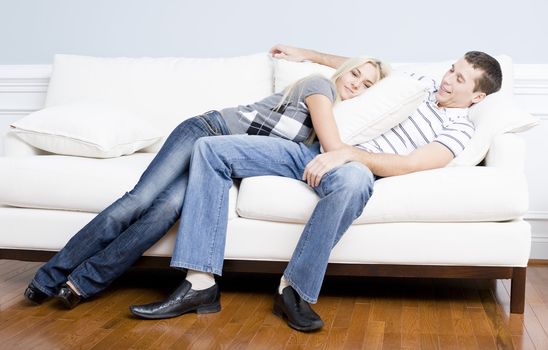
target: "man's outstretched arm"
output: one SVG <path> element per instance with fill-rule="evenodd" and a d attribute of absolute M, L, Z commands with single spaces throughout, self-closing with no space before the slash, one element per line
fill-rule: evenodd
<path fill-rule="evenodd" d="M 292 61 L 300 62 L 305 61 L 309 61 L 320 64 L 328 66 L 333 68 L 337 68 L 348 58 L 346 57 L 340 56 L 323 53 L 313 50 L 289 46 L 288 45 L 278 44 L 271 48 L 270 52 L 274 58 L 281 58 Z"/>
<path fill-rule="evenodd" d="M 306 166 L 303 178 L 311 186 L 315 187 L 319 184 L 323 175 L 334 168 L 348 162 L 357 161 L 367 166 L 373 174 L 383 177 L 401 175 L 418 171 L 439 168 L 446 166 L 454 157 L 452 152 L 446 147 L 440 143 L 433 142 L 419 148 L 407 155 L 399 155 L 383 153 L 371 153 L 352 146 L 348 146 L 334 151 L 324 153 L 317 156 Z"/>

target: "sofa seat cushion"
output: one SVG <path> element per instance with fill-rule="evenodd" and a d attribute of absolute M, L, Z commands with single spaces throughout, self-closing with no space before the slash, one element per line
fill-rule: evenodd
<path fill-rule="evenodd" d="M 137 153 L 129 156 L 107 159 L 100 159 L 53 155 L 49 155 L 22 157 L 0 157 L 0 205 L 4 205 L 31 208 L 55 209 L 98 213 L 124 194 L 133 188 L 141 175 L 156 154 L 149 153 Z M 230 192 L 230 199 L 229 218 L 235 217 L 235 206 L 237 189 L 234 185 Z"/>
<path fill-rule="evenodd" d="M 526 182 L 523 175 L 493 167 L 450 167 L 385 178 L 376 181 L 373 195 L 359 218 L 353 224 L 398 222 L 476 222 L 509 220 L 520 217 L 526 212 L 528 205 Z M 238 215 L 243 218 L 293 223 L 306 223 L 319 199 L 315 192 L 303 182 L 292 179 L 270 176 L 246 178 L 241 182 L 237 205 Z"/>

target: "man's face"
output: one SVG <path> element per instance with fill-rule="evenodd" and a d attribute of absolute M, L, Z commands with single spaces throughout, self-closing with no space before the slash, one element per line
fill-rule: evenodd
<path fill-rule="evenodd" d="M 481 101 L 485 97 L 485 93 L 478 91 L 474 92 L 475 84 L 476 79 L 480 78 L 484 71 L 478 69 L 474 69 L 472 65 L 467 62 L 463 57 L 453 64 L 450 70 L 445 74 L 443 78 L 436 96 L 439 106 L 447 108 L 465 108 L 469 107 L 473 104 Z"/>

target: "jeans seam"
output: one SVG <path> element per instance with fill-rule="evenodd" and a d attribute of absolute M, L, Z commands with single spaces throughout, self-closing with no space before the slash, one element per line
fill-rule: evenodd
<path fill-rule="evenodd" d="M 192 264 L 184 262 L 178 261 L 172 261 L 170 264 L 171 267 L 181 269 L 189 269 L 191 270 L 204 272 L 211 273 L 221 276 L 222 274 L 222 270 L 212 268 L 211 266 L 207 266 Z"/>
<path fill-rule="evenodd" d="M 219 196 L 219 199 L 217 203 L 217 213 L 216 222 L 214 226 L 213 224 L 214 231 L 212 236 L 213 238 L 209 248 L 208 257 L 208 263 L 210 266 L 214 266 L 212 262 L 215 249 L 214 249 L 217 243 L 217 240 L 218 236 L 217 236 L 219 225 L 220 218 L 221 214 L 220 214 L 224 197 L 224 195 L 225 191 L 221 191 L 221 196 Z M 223 252 L 224 254 L 224 249 Z"/>
<path fill-rule="evenodd" d="M 300 248 L 296 255 L 294 260 L 294 264 L 297 264 L 300 260 L 301 255 L 309 241 L 309 237 L 310 237 L 307 233 L 306 238 L 302 243 L 303 243 Z M 315 215 L 318 213 L 314 212 L 313 213 L 311 217 L 310 217 L 308 222 L 311 223 L 315 217 Z M 292 266 L 288 272 L 288 274 L 292 274 L 293 270 L 293 268 Z M 308 228 L 311 229 L 311 227 Z M 301 236 L 302 238 L 302 233 Z"/>

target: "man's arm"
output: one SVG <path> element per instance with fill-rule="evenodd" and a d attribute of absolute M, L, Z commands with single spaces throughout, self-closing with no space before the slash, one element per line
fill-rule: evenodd
<path fill-rule="evenodd" d="M 316 63 L 328 66 L 333 68 L 337 68 L 348 58 L 346 57 L 340 56 L 323 53 L 313 50 L 289 46 L 288 45 L 278 44 L 271 48 L 270 52 L 274 58 L 281 58 L 292 61 L 301 62 L 307 60 Z"/>
<path fill-rule="evenodd" d="M 404 156 L 384 153 L 371 153 L 352 146 L 348 146 L 334 151 L 321 154 L 317 156 L 310 162 L 306 166 L 303 178 L 311 186 L 315 187 L 319 184 L 323 175 L 332 169 L 345 163 L 352 161 L 357 161 L 362 163 L 368 167 L 374 174 L 382 177 L 401 175 L 418 171 L 444 167 L 454 158 L 453 153 L 446 147 L 440 143 L 436 142 L 431 143 L 418 148 L 409 154 Z"/>

